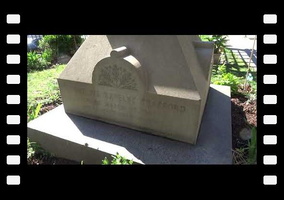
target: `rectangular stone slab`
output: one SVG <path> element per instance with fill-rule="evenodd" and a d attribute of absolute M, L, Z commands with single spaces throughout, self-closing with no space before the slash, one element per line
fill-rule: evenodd
<path fill-rule="evenodd" d="M 197 144 L 193 145 L 182 142 L 176 141 L 126 128 L 70 114 L 66 114 L 62 105 L 47 113 L 28 123 L 28 136 L 32 141 L 36 141 L 45 149 L 59 157 L 79 161 L 83 160 L 85 164 L 101 164 L 104 157 L 112 158 L 109 156 L 117 153 L 129 159 L 133 159 L 135 163 L 146 164 L 232 164 L 232 151 L 231 111 L 230 92 L 230 88 L 226 86 L 221 86 L 211 85 L 207 103 L 205 109 Z"/>

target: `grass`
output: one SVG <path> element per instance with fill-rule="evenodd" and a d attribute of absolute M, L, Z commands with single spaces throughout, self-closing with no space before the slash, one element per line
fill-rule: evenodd
<path fill-rule="evenodd" d="M 57 79 L 62 71 L 63 71 L 66 65 L 55 65 L 53 68 L 42 71 L 37 71 L 29 73 L 28 74 L 28 107 L 31 107 L 36 108 L 38 104 L 44 105 L 49 104 L 56 102 L 61 102 L 61 98 L 59 88 L 57 81 Z"/>
<path fill-rule="evenodd" d="M 61 98 L 58 84 L 57 79 L 62 71 L 63 71 L 66 65 L 54 65 L 51 69 L 47 69 L 43 71 L 36 71 L 28 73 L 28 111 L 27 109 L 28 115 L 28 122 L 38 117 L 40 110 L 44 105 L 57 103 L 62 101 Z M 28 137 L 27 146 L 27 157 L 30 162 L 34 158 L 42 159 L 48 157 L 50 157 L 50 153 L 41 148 L 39 144 L 31 142 Z"/>

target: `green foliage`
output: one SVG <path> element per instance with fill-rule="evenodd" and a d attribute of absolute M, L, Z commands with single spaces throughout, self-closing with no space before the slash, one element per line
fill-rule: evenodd
<path fill-rule="evenodd" d="M 226 85 L 231 87 L 231 93 L 235 95 L 236 94 L 238 94 L 238 90 L 239 86 L 240 83 L 242 78 L 235 75 L 231 73 L 227 73 L 225 65 L 221 65 L 223 66 L 219 66 L 217 73 L 212 80 L 213 84 L 220 85 Z"/>
<path fill-rule="evenodd" d="M 103 161 L 102 159 L 102 165 L 109 165 L 110 163 L 110 161 L 105 157 Z"/>
<path fill-rule="evenodd" d="M 240 78 L 230 73 L 227 73 L 217 76 L 220 77 L 219 79 L 214 81 L 213 84 L 220 85 L 226 85 L 231 87 L 231 93 L 234 94 L 238 94 L 238 86 L 240 82 Z"/>
<path fill-rule="evenodd" d="M 27 158 L 30 159 L 34 157 L 42 158 L 44 157 L 48 157 L 52 156 L 51 154 L 42 148 L 39 144 L 35 142 L 31 142 L 28 137 L 27 140 Z"/>
<path fill-rule="evenodd" d="M 35 70 L 42 70 L 46 68 L 47 66 L 51 64 L 49 60 L 48 58 L 47 60 L 48 54 L 48 52 L 43 53 L 45 54 L 40 54 L 34 51 L 31 51 L 27 53 L 27 68 L 28 72 Z"/>
<path fill-rule="evenodd" d="M 248 145 L 248 158 L 247 160 L 248 164 L 256 164 L 257 156 L 257 131 L 256 127 L 253 127 L 251 131 L 252 133 L 252 138 L 249 140 Z"/>
<path fill-rule="evenodd" d="M 214 42 L 214 53 L 217 54 L 224 52 L 226 49 L 226 43 L 228 40 L 226 35 L 199 35 L 200 39 L 203 41 L 207 41 Z"/>
<path fill-rule="evenodd" d="M 36 68 L 38 66 L 39 58 L 40 60 L 40 55 L 33 51 L 31 51 L 27 53 L 27 63 L 28 67 L 32 68 Z"/>
<path fill-rule="evenodd" d="M 38 117 L 38 115 L 42 106 L 43 105 L 39 103 L 36 107 L 32 105 L 29 105 L 28 108 L 28 121 L 30 121 Z"/>
<path fill-rule="evenodd" d="M 39 42 L 40 52 L 32 51 L 28 52 L 27 55 L 27 62 L 28 72 L 34 71 L 35 70 L 39 71 L 40 70 L 46 69 L 47 67 L 51 66 L 51 64 L 56 62 L 58 56 L 65 54 L 72 56 L 76 51 L 78 47 L 82 44 L 83 40 L 80 35 L 45 35 Z"/>
<path fill-rule="evenodd" d="M 80 35 L 46 35 L 40 40 L 39 45 L 39 47 L 46 50 L 47 49 L 51 50 L 53 59 L 57 56 L 59 55 L 66 54 L 72 56 L 76 51 L 78 47 L 82 44 L 83 40 Z"/>
<path fill-rule="evenodd" d="M 47 69 L 43 71 L 37 71 L 29 73 L 28 74 L 28 108 L 32 106 L 34 110 L 38 104 L 42 104 L 42 106 L 49 104 L 61 103 L 61 97 L 57 79 L 58 78 L 60 73 L 65 69 L 66 65 L 58 65 L 56 66 L 55 67 L 51 69 Z"/>
<path fill-rule="evenodd" d="M 210 41 L 207 39 L 211 36 L 209 35 L 199 35 L 200 39 L 203 41 Z"/>
<path fill-rule="evenodd" d="M 224 52 L 224 51 L 226 48 L 226 42 L 228 41 L 227 36 L 223 35 L 213 35 L 210 37 L 208 37 L 208 41 L 214 42 L 214 53 L 217 54 Z"/>
<path fill-rule="evenodd" d="M 112 161 L 109 161 L 106 157 L 104 158 L 106 159 L 102 160 L 102 165 L 131 165 L 133 164 L 133 160 L 129 160 L 123 157 L 118 153 L 114 156 L 113 154 L 112 157 L 113 157 Z"/>
<path fill-rule="evenodd" d="M 48 49 L 46 49 L 41 53 L 42 59 L 49 63 L 50 65 L 52 63 L 53 59 L 53 54 L 52 50 L 47 48 Z"/>
<path fill-rule="evenodd" d="M 34 142 L 30 142 L 29 138 L 27 138 L 27 157 L 28 159 L 34 156 L 35 153 L 34 146 L 35 143 Z"/>
<path fill-rule="evenodd" d="M 222 65 L 221 65 L 218 67 L 217 74 L 221 75 L 227 73 L 226 65 L 224 64 Z"/>

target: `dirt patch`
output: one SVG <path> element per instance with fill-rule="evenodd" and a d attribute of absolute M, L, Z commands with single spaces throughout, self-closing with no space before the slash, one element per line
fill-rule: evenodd
<path fill-rule="evenodd" d="M 242 139 L 240 134 L 243 133 L 250 134 L 251 132 L 251 128 L 253 127 L 257 127 L 257 104 L 256 100 L 251 101 L 246 98 L 242 96 L 239 96 L 231 98 L 232 120 L 232 142 L 233 160 L 234 164 L 245 164 L 247 163 L 246 158 L 247 160 L 247 150 L 245 150 L 248 146 L 248 136 L 246 140 Z"/>
<path fill-rule="evenodd" d="M 48 104 L 47 104 L 41 107 L 39 115 L 40 114 L 41 115 L 57 107 L 63 103 L 60 101 L 56 102 Z"/>
<path fill-rule="evenodd" d="M 30 159 L 28 159 L 28 164 L 33 165 L 79 165 L 80 163 L 75 161 L 69 160 L 63 158 L 53 157 L 46 156 L 42 157 L 38 157 L 40 158 L 34 157 Z"/>
<path fill-rule="evenodd" d="M 247 145 L 247 141 L 242 140 L 239 135 L 241 131 L 245 128 L 251 129 L 251 126 L 257 126 L 257 117 L 256 119 L 257 113 L 256 104 L 256 100 L 252 101 L 248 101 L 247 99 L 243 97 L 238 97 L 240 98 L 234 97 L 236 98 L 231 98 L 232 114 L 232 124 L 233 144 L 233 149 L 243 147 Z"/>

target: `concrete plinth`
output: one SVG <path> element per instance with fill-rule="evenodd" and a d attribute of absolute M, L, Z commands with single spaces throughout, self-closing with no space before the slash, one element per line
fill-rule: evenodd
<path fill-rule="evenodd" d="M 189 144 L 157 136 L 118 126 L 65 113 L 64 108 L 62 105 L 47 113 L 28 123 L 28 136 L 31 140 L 39 143 L 42 147 L 56 156 L 78 161 L 84 161 L 84 164 L 101 164 L 105 156 L 111 159 L 110 155 L 115 155 L 117 151 L 121 155 L 129 159 L 133 159 L 135 163 L 148 164 L 232 164 L 232 155 L 231 151 L 232 147 L 231 114 L 230 88 L 226 86 L 221 86 L 211 85 L 198 139 L 196 145 Z"/>

